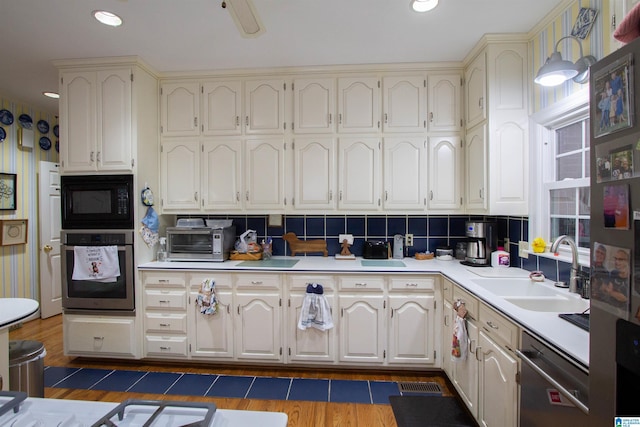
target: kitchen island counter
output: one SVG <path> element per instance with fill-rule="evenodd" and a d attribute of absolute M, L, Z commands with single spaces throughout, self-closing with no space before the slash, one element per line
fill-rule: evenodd
<path fill-rule="evenodd" d="M 4 379 L 3 384 L 3 390 L 9 390 L 9 327 L 14 324 L 36 313 L 39 307 L 38 302 L 32 299 L 24 298 L 0 298 L 0 376 Z"/>
<path fill-rule="evenodd" d="M 258 261 L 251 262 L 241 261 L 209 262 L 150 262 L 137 266 L 141 270 L 189 270 L 234 272 L 249 271 L 265 271 L 296 274 L 302 273 L 349 274 L 379 273 L 390 274 L 441 274 L 450 279 L 507 317 L 512 321 L 545 341 L 587 368 L 589 361 L 589 333 L 558 317 L 558 312 L 535 311 L 522 308 L 474 283 L 474 279 L 493 277 L 505 277 L 524 278 L 528 277 L 529 272 L 518 268 L 496 269 L 489 267 L 466 267 L 456 260 L 446 261 L 434 259 L 428 260 L 417 260 L 412 258 L 381 260 L 364 260 L 358 256 L 355 260 L 340 260 L 330 257 L 311 256 L 299 257 L 283 257 L 272 257 L 273 260 L 297 260 L 292 266 L 290 262 L 283 268 L 279 262 L 270 263 Z M 569 300 L 581 298 L 578 294 L 571 294 L 565 289 L 555 289 Z M 542 286 L 550 287 L 550 282 L 546 281 Z M 572 310 L 562 310 L 562 312 L 572 312 Z M 373 263 L 365 261 L 378 261 Z"/>

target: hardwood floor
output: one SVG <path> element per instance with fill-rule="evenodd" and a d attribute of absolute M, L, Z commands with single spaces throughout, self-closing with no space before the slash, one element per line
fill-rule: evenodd
<path fill-rule="evenodd" d="M 33 320 L 10 332 L 10 340 L 36 340 L 42 342 L 46 348 L 45 366 L 86 367 L 108 369 L 122 369 L 173 372 L 206 373 L 259 376 L 293 376 L 305 378 L 355 379 L 391 381 L 431 381 L 439 383 L 445 396 L 451 396 L 453 388 L 445 377 L 438 372 L 363 370 L 343 370 L 260 367 L 183 363 L 109 360 L 67 357 L 63 355 L 62 316 L 58 315 L 51 318 Z M 128 398 L 214 402 L 218 408 L 283 412 L 288 415 L 288 425 L 293 427 L 304 426 L 364 426 L 368 427 L 383 426 L 397 426 L 390 405 L 322 402 L 246 399 L 200 397 L 101 391 L 52 388 L 45 388 L 45 397 L 50 398 L 120 402 Z"/>

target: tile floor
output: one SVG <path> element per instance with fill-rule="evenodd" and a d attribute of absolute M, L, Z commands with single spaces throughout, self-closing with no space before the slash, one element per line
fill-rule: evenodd
<path fill-rule="evenodd" d="M 389 404 L 389 396 L 402 395 L 396 382 L 353 380 L 339 380 L 296 378 L 283 378 L 177 373 L 60 367 L 46 367 L 44 373 L 45 387 L 148 393 L 172 395 L 186 395 L 237 398 L 280 400 L 292 400 L 384 404 Z M 439 395 L 442 393 L 425 393 L 424 394 Z"/>

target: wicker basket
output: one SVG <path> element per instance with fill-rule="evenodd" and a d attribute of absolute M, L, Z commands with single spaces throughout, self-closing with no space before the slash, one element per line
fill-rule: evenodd
<path fill-rule="evenodd" d="M 262 258 L 262 252 L 254 252 L 240 253 L 236 251 L 231 251 L 230 255 L 230 259 L 233 260 L 261 260 Z"/>

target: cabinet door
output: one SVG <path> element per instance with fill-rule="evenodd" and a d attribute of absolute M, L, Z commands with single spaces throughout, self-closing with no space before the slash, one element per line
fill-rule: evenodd
<path fill-rule="evenodd" d="M 332 363 L 336 361 L 335 348 L 335 327 L 325 331 L 314 328 L 308 328 L 304 330 L 300 330 L 297 326 L 305 296 L 303 293 L 290 294 L 288 308 L 288 331 L 289 339 L 288 360 L 292 361 L 307 362 L 317 362 Z M 328 295 L 324 294 L 330 306 L 333 307 L 334 301 L 333 295 Z"/>
<path fill-rule="evenodd" d="M 428 206 L 429 210 L 442 210 L 457 211 L 462 209 L 462 190 L 461 190 L 464 173 L 462 168 L 463 160 L 463 151 L 460 137 L 456 136 L 452 137 L 429 137 L 429 164 L 428 168 L 429 174 L 428 187 Z"/>
<path fill-rule="evenodd" d="M 172 136 L 195 136 L 200 134 L 199 120 L 200 98 L 200 83 L 184 82 L 166 83 L 161 86 L 161 133 L 163 137 Z"/>
<path fill-rule="evenodd" d="M 197 305 L 198 292 L 192 290 L 190 300 L 191 304 L 189 316 L 189 344 L 191 357 L 220 358 L 234 358 L 234 342 L 233 317 L 231 311 L 233 307 L 231 291 L 223 291 L 217 290 L 216 295 L 218 302 L 218 311 L 212 315 L 204 314 L 200 313 L 200 306 Z"/>
<path fill-rule="evenodd" d="M 225 139 L 223 140 L 207 140 L 202 142 L 202 168 L 201 179 L 202 205 L 205 210 L 217 210 L 242 209 L 242 162 L 243 158 L 242 141 L 238 139 Z"/>
<path fill-rule="evenodd" d="M 340 321 L 340 350 L 339 361 L 344 362 L 371 363 L 382 363 L 384 359 L 384 349 L 386 332 L 384 318 L 384 296 L 380 295 L 339 295 Z"/>
<path fill-rule="evenodd" d="M 478 418 L 480 426 L 518 426 L 518 385 L 516 379 L 518 368 L 517 360 L 506 350 L 495 343 L 482 329 L 479 334 L 480 338 L 480 352 L 481 356 L 479 382 L 479 397 Z"/>
<path fill-rule="evenodd" d="M 379 210 L 381 205 L 380 194 L 380 140 L 376 138 L 340 138 L 338 147 L 339 198 L 338 205 L 340 209 L 365 210 Z"/>
<path fill-rule="evenodd" d="M 293 82 L 294 110 L 294 121 L 292 127 L 295 133 L 299 134 L 312 133 L 332 133 L 335 128 L 334 122 L 335 114 L 335 81 L 332 77 L 322 79 L 295 79 Z"/>
<path fill-rule="evenodd" d="M 66 72 L 61 74 L 60 123 L 60 136 L 61 140 L 60 149 L 63 170 L 67 172 L 86 171 L 94 171 L 96 167 L 95 157 L 96 147 L 96 74 L 92 72 Z"/>
<path fill-rule="evenodd" d="M 312 138 L 296 138 L 294 145 L 294 198 L 293 202 L 296 209 L 319 209 L 326 210 L 335 208 L 334 194 L 336 185 L 335 170 L 335 140 L 331 138 Z"/>
<path fill-rule="evenodd" d="M 380 128 L 380 79 L 376 77 L 345 78 L 338 78 L 338 132 L 365 133 L 377 132 Z"/>
<path fill-rule="evenodd" d="M 242 85 L 240 81 L 225 81 L 221 82 L 207 82 L 202 84 L 202 93 L 203 135 L 237 135 L 241 133 L 240 119 L 242 112 L 241 108 L 242 96 L 241 89 Z"/>
<path fill-rule="evenodd" d="M 200 210 L 200 186 L 199 155 L 200 145 L 197 138 L 181 138 L 177 140 L 163 141 L 161 147 L 161 175 L 162 207 L 163 211 L 190 210 Z"/>
<path fill-rule="evenodd" d="M 236 312 L 238 316 L 235 329 L 237 340 L 237 358 L 242 359 L 257 359 L 282 361 L 281 320 L 280 295 L 273 293 L 243 293 L 237 292 L 235 302 L 237 306 Z"/>
<path fill-rule="evenodd" d="M 487 161 L 486 125 L 483 124 L 472 130 L 467 135 L 465 151 L 466 172 L 467 172 L 465 184 L 467 209 L 471 209 L 475 211 L 485 211 L 487 208 L 486 190 L 487 186 L 487 168 L 486 170 Z"/>
<path fill-rule="evenodd" d="M 443 313 L 442 320 L 443 318 L 441 339 L 442 353 L 442 368 L 451 381 L 453 382 L 453 363 L 451 359 L 451 351 L 452 341 L 454 312 L 452 306 L 452 304 L 449 300 L 445 299 L 443 303 Z"/>
<path fill-rule="evenodd" d="M 135 318 L 115 317 L 88 316 L 64 315 L 63 320 L 64 354 L 67 355 L 101 357 L 115 357 L 134 358 L 138 354 L 135 323 Z"/>
<path fill-rule="evenodd" d="M 245 161 L 244 165 L 245 171 L 245 208 L 250 209 L 282 209 L 284 205 L 284 141 L 278 138 L 273 139 L 252 139 L 246 141 Z"/>
<path fill-rule="evenodd" d="M 466 96 L 466 127 L 469 129 L 486 119 L 486 65 L 485 52 L 481 52 L 474 60 L 465 71 L 465 78 L 466 84 L 465 88 Z"/>
<path fill-rule="evenodd" d="M 384 183 L 383 205 L 386 210 L 424 210 L 426 203 L 426 189 L 427 181 L 426 162 L 426 142 L 424 138 L 384 138 L 384 167 L 383 171 Z"/>
<path fill-rule="evenodd" d="M 435 346 L 435 325 L 436 321 L 435 314 L 435 295 L 390 295 L 389 300 L 390 315 L 389 322 L 389 343 L 388 347 L 389 353 L 388 359 L 390 363 L 436 365 Z"/>
<path fill-rule="evenodd" d="M 96 159 L 97 169 L 105 171 L 132 170 L 132 69 L 115 69 L 117 70 L 99 71 L 97 75 L 97 145 Z"/>
<path fill-rule="evenodd" d="M 423 76 L 408 76 L 404 77 L 383 77 L 383 91 L 384 127 L 385 132 L 419 132 L 424 131 L 426 124 L 425 110 L 426 106 L 425 94 L 426 78 Z"/>
<path fill-rule="evenodd" d="M 478 346 L 479 333 L 479 329 L 475 321 L 468 316 L 466 324 L 469 341 L 468 354 L 466 359 L 453 361 L 451 362 L 453 373 L 451 377 L 460 397 L 474 417 L 477 417 L 478 411 L 478 389 L 479 363 L 476 357 L 476 350 Z M 450 350 L 453 334 L 453 329 L 451 328 L 449 336 L 449 342 L 448 349 Z M 453 317 L 455 320 L 455 314 L 452 310 Z M 451 359 L 449 350 L 448 354 Z"/>
<path fill-rule="evenodd" d="M 462 89 L 461 82 L 462 79 L 460 74 L 434 74 L 428 76 L 428 87 L 427 91 L 428 107 L 428 127 L 429 131 L 458 131 L 462 128 L 461 105 L 461 93 Z"/>
<path fill-rule="evenodd" d="M 280 79 L 267 80 L 249 81 L 245 83 L 245 132 L 248 134 L 283 134 L 285 127 L 285 92 L 286 88 L 284 80 Z"/>

